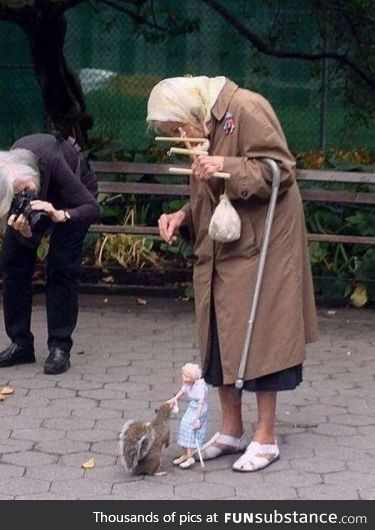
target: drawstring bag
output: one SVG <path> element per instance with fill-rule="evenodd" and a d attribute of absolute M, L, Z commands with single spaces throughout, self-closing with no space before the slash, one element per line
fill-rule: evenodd
<path fill-rule="evenodd" d="M 238 214 L 227 195 L 225 193 L 220 196 L 220 201 L 213 213 L 209 226 L 208 234 L 212 240 L 224 243 L 238 240 L 240 238 L 241 230 L 241 221 Z"/>

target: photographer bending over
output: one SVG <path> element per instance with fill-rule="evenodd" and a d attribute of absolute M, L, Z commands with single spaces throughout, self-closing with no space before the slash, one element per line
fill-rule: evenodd
<path fill-rule="evenodd" d="M 97 180 L 87 161 L 74 146 L 74 142 L 52 134 L 35 134 L 19 139 L 8 152 L 0 152 L 0 218 L 9 215 L 8 222 L 3 241 L 1 255 L 3 282 L 3 301 L 5 329 L 12 342 L 0 355 L 0 368 L 18 364 L 35 362 L 34 347 L 34 338 L 30 330 L 32 303 L 32 277 L 35 265 L 37 248 L 43 234 L 50 234 L 47 272 L 46 300 L 49 354 L 44 365 L 44 374 L 64 373 L 70 366 L 71 336 L 76 325 L 78 314 L 78 287 L 82 247 L 89 225 L 99 219 L 100 209 L 95 197 L 97 193 Z"/>

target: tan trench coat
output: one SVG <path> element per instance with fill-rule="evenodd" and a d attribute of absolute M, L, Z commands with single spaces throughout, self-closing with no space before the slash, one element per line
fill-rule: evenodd
<path fill-rule="evenodd" d="M 270 104 L 260 95 L 238 87 L 228 79 L 212 111 L 210 154 L 225 156 L 223 170 L 231 174 L 229 181 L 212 178 L 205 184 L 191 178 L 191 201 L 183 208 L 186 214 L 185 221 L 193 238 L 196 261 L 194 269 L 194 286 L 199 347 L 202 355 L 203 372 L 207 369 L 210 347 L 210 313 L 212 299 L 215 307 L 224 384 L 233 384 L 236 378 L 251 306 L 263 229 L 271 190 L 271 177 L 269 169 L 258 158 L 268 157 L 278 161 L 281 168 L 281 185 L 274 220 L 254 329 L 250 358 L 245 373 L 245 381 L 303 363 L 305 356 L 305 343 L 315 341 L 317 333 L 315 306 L 301 198 L 295 179 L 295 162 L 288 148 L 280 125 Z M 242 226 L 240 240 L 230 243 L 214 243 L 207 234 L 213 206 L 206 189 L 208 184 L 218 199 L 224 187 L 241 219 Z M 235 128 L 232 134 L 226 135 L 223 128 L 227 111 L 234 116 Z"/>

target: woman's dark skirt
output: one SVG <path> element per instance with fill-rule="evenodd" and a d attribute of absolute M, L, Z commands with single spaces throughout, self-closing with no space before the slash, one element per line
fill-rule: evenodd
<path fill-rule="evenodd" d="M 244 381 L 243 389 L 251 392 L 268 391 L 273 391 L 294 390 L 302 381 L 302 364 L 289 368 L 251 380 Z M 208 368 L 204 376 L 205 382 L 215 387 L 223 386 L 223 378 L 217 329 L 216 317 L 213 303 L 212 302 L 211 325 L 210 356 Z"/>

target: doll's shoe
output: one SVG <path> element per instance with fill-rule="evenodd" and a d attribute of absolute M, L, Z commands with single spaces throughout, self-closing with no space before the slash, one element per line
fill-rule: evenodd
<path fill-rule="evenodd" d="M 276 439 L 274 444 L 261 444 L 255 441 L 252 441 L 247 448 L 244 454 L 233 464 L 232 468 L 234 471 L 245 472 L 254 472 L 265 468 L 280 458 L 280 453 Z"/>
<path fill-rule="evenodd" d="M 250 440 L 246 432 L 239 438 L 237 438 L 217 432 L 208 442 L 202 446 L 202 456 L 203 460 L 208 460 L 217 458 L 223 455 L 234 454 L 245 450 L 250 441 Z M 221 444 L 226 447 L 221 447 L 214 444 Z"/>
<path fill-rule="evenodd" d="M 192 457 L 190 457 L 186 459 L 179 465 L 180 468 L 185 469 L 191 468 L 195 463 L 195 459 Z"/>
<path fill-rule="evenodd" d="M 179 465 L 184 462 L 189 458 L 187 455 L 183 455 L 173 460 L 173 465 Z"/>

